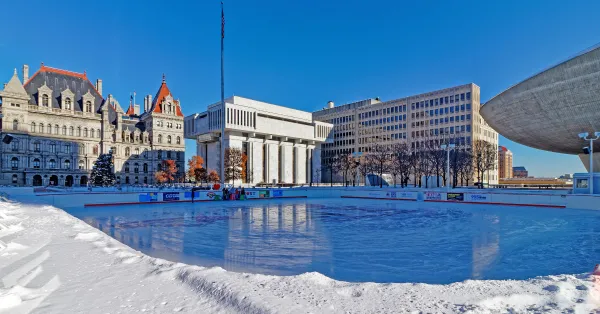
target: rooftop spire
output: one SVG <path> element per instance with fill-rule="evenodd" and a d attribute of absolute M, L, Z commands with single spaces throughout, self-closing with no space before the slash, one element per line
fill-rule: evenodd
<path fill-rule="evenodd" d="M 162 82 L 166 82 L 166 76 L 163 72 L 162 78 Z M 16 72 L 16 69 L 15 70 Z"/>

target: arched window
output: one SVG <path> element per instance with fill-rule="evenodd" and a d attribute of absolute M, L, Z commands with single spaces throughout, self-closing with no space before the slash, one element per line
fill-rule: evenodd
<path fill-rule="evenodd" d="M 94 129 L 90 129 L 90 137 L 93 138 L 95 137 L 95 130 Z"/>
<path fill-rule="evenodd" d="M 71 99 L 67 97 L 65 100 L 65 109 L 70 110 L 71 110 Z"/>
<path fill-rule="evenodd" d="M 133 131 L 132 134 L 131 132 L 129 138 L 131 143 L 135 142 L 134 141 L 134 137 L 135 138 Z"/>
<path fill-rule="evenodd" d="M 77 135 L 75 136 L 81 137 L 81 127 L 78 127 L 77 130 Z"/>
<path fill-rule="evenodd" d="M 18 169 L 19 159 L 17 157 L 13 157 L 11 160 L 11 166 L 12 170 L 14 170 Z"/>
<path fill-rule="evenodd" d="M 56 168 L 56 163 L 54 159 L 50 159 L 48 165 L 50 169 L 52 169 Z"/>
<path fill-rule="evenodd" d="M 176 144 L 181 144 L 181 139 L 178 135 L 176 139 Z"/>
<path fill-rule="evenodd" d="M 47 127 L 47 133 L 50 134 L 52 133 L 52 128 L 51 124 L 48 124 Z"/>
<path fill-rule="evenodd" d="M 158 136 L 158 143 L 162 143 L 162 136 L 160 133 Z"/>
<path fill-rule="evenodd" d="M 131 148 L 127 147 L 125 149 L 125 156 L 130 156 L 130 149 Z"/>
<path fill-rule="evenodd" d="M 171 144 L 172 140 L 170 135 L 168 135 L 167 138 L 167 143 L 170 144 Z"/>
<path fill-rule="evenodd" d="M 66 169 L 70 169 L 70 162 L 69 160 L 65 160 L 63 163 L 63 168 Z"/>
<path fill-rule="evenodd" d="M 42 124 L 40 124 L 39 128 L 39 132 L 42 133 L 44 132 L 44 125 Z"/>
<path fill-rule="evenodd" d="M 18 125 L 19 123 L 17 119 L 14 119 L 13 122 L 13 130 L 18 130 Z"/>
<path fill-rule="evenodd" d="M 139 173 L 139 165 L 140 164 L 136 163 L 134 165 L 134 173 Z"/>
<path fill-rule="evenodd" d="M 84 161 L 82 160 L 80 160 L 78 164 L 78 168 L 81 170 L 85 169 L 84 168 Z"/>
<path fill-rule="evenodd" d="M 74 134 L 74 128 L 75 127 L 71 126 L 69 128 L 69 136 L 73 136 Z"/>
<path fill-rule="evenodd" d="M 92 105 L 90 101 L 87 101 L 85 105 L 85 108 L 86 112 L 92 112 Z"/>
<path fill-rule="evenodd" d="M 143 171 L 144 173 L 148 173 L 148 165 L 149 164 L 145 163 L 143 165 Z"/>
<path fill-rule="evenodd" d="M 64 126 L 62 128 L 62 135 L 67 135 L 67 128 L 68 127 Z"/>
<path fill-rule="evenodd" d="M 101 136 L 100 129 L 97 129 L 97 137 L 100 138 Z"/>
<path fill-rule="evenodd" d="M 83 136 L 87 138 L 88 136 L 88 129 L 86 128 L 84 128 L 84 131 Z"/>
<path fill-rule="evenodd" d="M 40 159 L 36 158 L 33 161 L 33 168 L 35 169 L 39 169 L 40 167 Z"/>
<path fill-rule="evenodd" d="M 32 122 L 31 125 L 31 132 L 34 133 L 36 132 L 36 123 Z"/>
<path fill-rule="evenodd" d="M 42 97 L 42 105 L 46 107 L 48 107 L 49 103 L 49 98 L 47 94 L 43 94 Z"/>
<path fill-rule="evenodd" d="M 59 125 L 55 125 L 55 130 L 54 134 L 58 135 L 59 133 L 60 128 Z"/>
<path fill-rule="evenodd" d="M 127 163 L 124 164 L 124 169 L 125 173 L 129 173 L 129 164 Z"/>

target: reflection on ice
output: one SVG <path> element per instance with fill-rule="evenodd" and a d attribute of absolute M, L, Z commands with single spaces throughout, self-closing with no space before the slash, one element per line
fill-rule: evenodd
<path fill-rule="evenodd" d="M 558 209 L 410 202 L 377 200 L 313 199 L 268 200 L 149 205 L 96 208 L 75 208 L 68 211 L 121 242 L 152 256 L 204 266 L 221 266 L 228 270 L 276 274 L 297 274 L 314 271 L 339 280 L 352 281 L 447 283 L 471 279 L 523 279 L 541 275 L 587 272 L 591 269 L 600 255 L 600 212 Z"/>

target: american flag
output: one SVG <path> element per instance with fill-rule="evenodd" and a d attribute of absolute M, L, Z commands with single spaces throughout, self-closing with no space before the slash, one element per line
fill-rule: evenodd
<path fill-rule="evenodd" d="M 222 12 L 222 38 L 224 38 L 225 30 L 225 20 L 223 6 L 223 2 L 221 2 Z"/>

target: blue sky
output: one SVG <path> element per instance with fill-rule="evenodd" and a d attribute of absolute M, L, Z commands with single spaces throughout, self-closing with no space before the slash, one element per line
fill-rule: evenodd
<path fill-rule="evenodd" d="M 483 102 L 523 79 L 600 42 L 600 34 L 597 23 L 600 1 L 362 1 L 353 0 L 339 1 L 285 1 L 275 0 L 257 1 L 225 0 L 226 28 L 226 96 L 234 94 L 309 111 L 320 109 L 330 99 L 340 104 L 371 97 L 387 100 L 471 82 L 480 86 Z M 171 91 L 182 103 L 184 114 L 203 111 L 208 104 L 218 101 L 220 96 L 220 1 L 82 1 L 64 0 L 51 4 L 47 1 L 9 1 L 3 4 L 3 37 L 0 41 L 0 81 L 8 81 L 14 68 L 29 63 L 32 75 L 41 62 L 51 66 L 79 72 L 86 70 L 90 79 L 103 78 L 105 95 L 110 93 L 126 104 L 130 93 L 136 90 L 140 104 L 144 94 L 156 94 L 164 72 Z M 524 165 L 534 176 L 552 176 L 585 170 L 578 157 L 540 151 L 501 138 L 499 143 L 514 151 L 514 165 Z M 186 157 L 195 153 L 194 141 L 187 141 Z"/>

